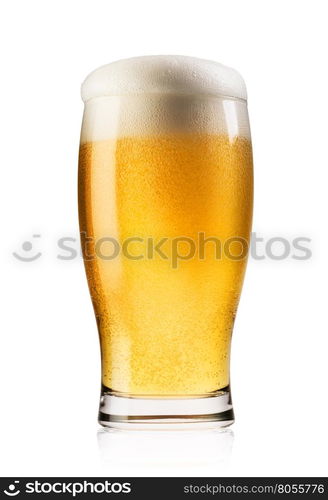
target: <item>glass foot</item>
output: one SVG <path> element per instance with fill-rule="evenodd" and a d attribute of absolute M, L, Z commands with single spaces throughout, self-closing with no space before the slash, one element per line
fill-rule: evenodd
<path fill-rule="evenodd" d="M 206 395 L 188 396 L 138 396 L 116 392 L 103 387 L 101 396 L 99 414 L 99 422 L 102 426 L 115 428 L 144 429 L 164 429 L 183 428 L 187 429 L 205 427 L 225 427 L 231 425 L 234 421 L 234 416 L 229 386 L 217 391 Z"/>

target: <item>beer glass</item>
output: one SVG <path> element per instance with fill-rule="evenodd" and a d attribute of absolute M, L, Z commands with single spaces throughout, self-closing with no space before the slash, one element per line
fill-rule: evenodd
<path fill-rule="evenodd" d="M 97 69 L 87 77 L 82 86 L 82 97 L 85 103 L 79 161 L 79 212 L 82 247 L 87 278 L 98 327 L 101 348 L 102 376 L 99 421 L 103 426 L 124 427 L 225 426 L 234 421 L 230 389 L 229 369 L 231 336 L 245 271 L 251 227 L 253 187 L 252 156 L 245 87 L 243 80 L 237 72 L 216 62 L 181 56 L 147 56 L 119 61 Z"/>

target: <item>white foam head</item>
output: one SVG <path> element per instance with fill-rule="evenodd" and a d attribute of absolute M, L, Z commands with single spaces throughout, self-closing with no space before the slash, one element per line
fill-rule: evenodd
<path fill-rule="evenodd" d="M 234 70 L 215 62 L 183 56 L 147 56 L 118 61 L 97 69 L 87 77 L 82 86 L 82 97 L 85 102 L 85 110 L 81 138 L 81 142 L 135 135 L 163 134 L 177 131 L 182 132 L 226 133 L 232 137 L 239 135 L 249 136 L 249 128 L 246 101 L 246 88 L 242 77 Z"/>
<path fill-rule="evenodd" d="M 216 62 L 185 56 L 163 55 L 159 56 L 146 56 L 120 60 L 101 67 L 89 74 L 82 85 L 82 100 L 87 101 L 95 97 L 108 96 L 151 94 L 172 94 L 222 96 L 246 100 L 247 96 L 245 84 L 239 73 L 233 69 Z"/>

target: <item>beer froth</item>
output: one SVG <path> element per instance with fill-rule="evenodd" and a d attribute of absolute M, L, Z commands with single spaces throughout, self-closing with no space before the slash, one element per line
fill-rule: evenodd
<path fill-rule="evenodd" d="M 245 84 L 241 76 L 236 70 L 213 61 L 205 60 L 186 56 L 165 55 L 161 56 L 148 56 L 131 58 L 117 61 L 99 68 L 94 71 L 87 77 L 82 86 L 82 97 L 85 102 L 96 97 L 119 95 L 169 94 L 219 96 L 246 100 L 247 96 Z"/>
<path fill-rule="evenodd" d="M 249 126 L 246 104 L 246 89 L 242 77 L 234 70 L 215 62 L 180 56 L 146 56 L 115 62 L 97 69 L 87 77 L 82 86 L 82 96 L 85 103 L 85 112 L 81 138 L 82 142 L 101 140 L 121 136 L 165 134 L 172 132 L 194 133 L 199 131 L 210 134 L 226 134 L 231 138 L 238 136 L 249 138 Z"/>

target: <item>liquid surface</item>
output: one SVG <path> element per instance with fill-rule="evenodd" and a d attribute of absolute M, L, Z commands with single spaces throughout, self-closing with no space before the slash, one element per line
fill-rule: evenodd
<path fill-rule="evenodd" d="M 89 239 L 83 246 L 88 281 L 97 319 L 102 351 L 102 381 L 105 386 L 115 391 L 137 395 L 194 395 L 207 394 L 229 385 L 229 359 L 231 335 L 245 270 L 246 258 L 235 260 L 241 248 L 234 240 L 224 252 L 222 247 L 229 238 L 249 239 L 252 210 L 252 160 L 251 145 L 248 139 L 239 137 L 231 140 L 225 135 L 177 134 L 170 136 L 138 136 L 83 143 L 80 150 L 79 190 L 80 224 L 81 230 Z M 215 242 L 210 238 L 217 238 L 222 244 L 220 257 Z M 199 234 L 211 239 L 201 247 Z M 162 255 L 153 248 L 164 238 L 160 247 Z"/>

